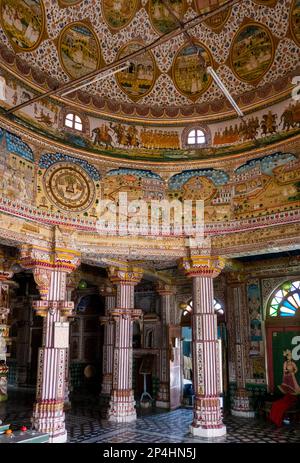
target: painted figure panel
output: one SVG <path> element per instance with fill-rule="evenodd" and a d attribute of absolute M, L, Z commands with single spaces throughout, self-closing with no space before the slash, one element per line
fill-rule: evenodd
<path fill-rule="evenodd" d="M 162 0 L 150 0 L 149 5 L 149 13 L 151 21 L 154 27 L 158 32 L 163 34 L 172 31 L 178 27 L 176 20 L 172 17 L 168 10 L 164 5 Z M 178 19 L 182 20 L 183 18 L 186 7 L 186 3 L 185 0 L 168 0 L 168 4 Z"/>
<path fill-rule="evenodd" d="M 100 51 L 100 47 L 96 36 L 90 27 L 82 23 L 74 23 L 64 28 L 60 35 L 58 47 L 61 63 L 66 73 L 73 78 L 78 78 L 96 70 L 99 66 L 101 61 Z"/>
<path fill-rule="evenodd" d="M 211 78 L 207 73 L 203 64 L 198 55 L 200 54 L 207 66 L 210 65 L 212 60 L 209 51 L 204 46 L 199 44 L 197 47 L 189 45 L 185 46 L 179 51 L 174 60 L 172 71 L 174 83 L 179 91 L 192 99 L 197 99 L 201 94 L 207 90 L 211 83 Z"/>
<path fill-rule="evenodd" d="M 133 99 L 137 99 L 149 93 L 154 84 L 155 76 L 155 63 L 152 55 L 149 51 L 140 55 L 132 60 L 132 65 L 127 69 L 116 74 L 117 81 L 123 91 L 129 95 Z M 118 58 L 121 58 L 138 50 L 143 46 L 141 43 L 133 42 L 123 48 L 119 54 Z"/>
<path fill-rule="evenodd" d="M 294 39 L 299 46 L 300 44 L 300 0 L 294 0 L 291 9 L 290 24 L 291 22 L 291 29 L 293 36 Z"/>
<path fill-rule="evenodd" d="M 125 27 L 132 19 L 136 11 L 137 7 L 137 0 L 104 0 L 102 3 L 102 11 L 105 19 L 110 27 L 114 29 L 119 29 Z"/>
<path fill-rule="evenodd" d="M 231 50 L 231 65 L 233 70 L 239 79 L 249 82 L 255 82 L 262 78 L 263 76 L 269 69 L 272 64 L 274 55 L 274 45 L 272 36 L 270 32 L 266 27 L 256 23 L 252 23 L 242 27 L 234 39 Z"/>
<path fill-rule="evenodd" d="M 39 44 L 43 34 L 45 20 L 43 2 L 39 0 L 1 0 L 1 20 L 3 28 L 13 47 L 19 49 L 19 51 L 30 51 L 36 48 Z"/>

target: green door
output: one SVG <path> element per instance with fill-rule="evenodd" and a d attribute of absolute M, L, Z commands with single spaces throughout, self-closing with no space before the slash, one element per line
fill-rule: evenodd
<path fill-rule="evenodd" d="M 278 392 L 279 390 L 278 386 L 284 384 L 290 386 L 292 393 L 294 388 L 297 393 L 297 385 L 299 388 L 300 382 L 300 330 L 293 330 L 282 329 L 279 331 L 273 331 L 272 336 L 273 367 L 274 383 L 274 392 Z M 288 388 L 284 387 L 282 392 L 288 392 Z M 287 371 L 284 371 L 284 364 L 285 366 Z"/>

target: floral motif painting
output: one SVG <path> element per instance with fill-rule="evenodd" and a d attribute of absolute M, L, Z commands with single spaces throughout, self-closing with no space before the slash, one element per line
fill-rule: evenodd
<path fill-rule="evenodd" d="M 179 26 L 176 21 L 172 16 L 164 4 L 162 0 L 150 0 L 149 5 L 149 13 L 151 21 L 155 29 L 160 33 L 167 33 L 175 29 Z M 171 9 L 177 17 L 178 19 L 182 20 L 186 8 L 186 4 L 185 0 L 168 0 L 168 3 Z"/>
<path fill-rule="evenodd" d="M 154 84 L 155 78 L 155 62 L 151 52 L 147 52 L 141 54 L 132 60 L 131 61 L 131 66 L 127 69 L 116 74 L 117 81 L 121 88 L 134 100 L 135 100 L 145 95 L 150 92 Z M 131 42 L 120 51 L 118 58 L 121 58 L 134 52 L 140 49 L 143 45 L 137 42 Z"/>
<path fill-rule="evenodd" d="M 294 0 L 291 9 L 291 15 L 290 19 L 291 23 L 291 29 L 293 36 L 294 39 L 299 46 L 300 44 L 300 0 Z"/>
<path fill-rule="evenodd" d="M 244 26 L 239 30 L 233 42 L 230 56 L 232 69 L 239 79 L 248 82 L 254 82 L 260 80 L 272 65 L 274 54 L 274 44 L 272 36 L 269 30 L 263 25 L 255 23 L 251 23 Z"/>
<path fill-rule="evenodd" d="M 102 11 L 105 19 L 109 26 L 114 29 L 119 29 L 125 27 L 132 19 L 136 11 L 137 7 L 137 0 L 103 0 L 102 5 Z"/>
<path fill-rule="evenodd" d="M 58 46 L 60 61 L 66 73 L 73 78 L 78 78 L 96 70 L 99 66 L 101 61 L 101 54 L 98 40 L 92 29 L 85 24 L 81 23 L 74 23 L 64 28 L 60 35 Z"/>
<path fill-rule="evenodd" d="M 30 51 L 36 48 L 39 44 L 43 35 L 45 20 L 43 2 L 40 0 L 1 0 L 1 20 L 3 29 L 14 48 L 19 51 Z"/>
<path fill-rule="evenodd" d="M 200 44 L 196 46 L 187 45 L 180 49 L 174 60 L 172 71 L 174 83 L 179 91 L 191 99 L 195 100 L 203 93 L 207 90 L 211 83 L 211 78 L 206 71 L 206 66 L 210 66 L 212 61 L 210 53 L 204 46 Z M 199 58 L 199 53 L 203 60 L 202 64 Z"/>

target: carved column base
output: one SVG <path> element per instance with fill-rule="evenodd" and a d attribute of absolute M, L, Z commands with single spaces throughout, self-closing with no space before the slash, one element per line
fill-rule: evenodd
<path fill-rule="evenodd" d="M 46 400 L 40 402 L 36 402 L 34 406 L 32 421 L 34 428 L 39 432 L 48 433 L 50 437 L 49 442 L 63 443 L 67 441 L 67 432 L 65 428 L 65 415 L 63 410 L 64 408 L 64 401 Z"/>
<path fill-rule="evenodd" d="M 222 421 L 222 413 L 220 405 L 220 401 L 219 397 L 208 398 L 204 397 L 196 397 L 194 405 L 194 416 L 192 424 L 190 427 L 190 431 L 193 435 L 203 437 L 218 437 L 222 436 L 226 434 L 226 428 Z"/>
<path fill-rule="evenodd" d="M 110 421 L 121 423 L 126 422 L 130 422 L 135 421 L 137 417 L 136 413 L 134 396 L 132 390 L 125 390 L 121 391 L 113 391 L 110 402 L 108 411 L 107 418 Z"/>
<path fill-rule="evenodd" d="M 255 416 L 255 412 L 251 409 L 250 405 L 249 396 L 246 390 L 242 389 L 237 391 L 234 397 L 234 402 L 233 407 L 231 410 L 231 414 L 234 416 L 249 418 L 251 418 Z"/>
<path fill-rule="evenodd" d="M 161 408 L 170 408 L 170 390 L 169 383 L 161 382 L 159 387 L 158 394 L 156 402 L 156 407 Z"/>

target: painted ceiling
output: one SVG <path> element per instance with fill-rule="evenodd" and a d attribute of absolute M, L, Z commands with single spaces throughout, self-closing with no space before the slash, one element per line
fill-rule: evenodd
<path fill-rule="evenodd" d="M 53 141 L 82 151 L 82 156 L 87 152 L 133 161 L 193 161 L 226 157 L 249 152 L 265 146 L 276 149 L 276 143 L 300 135 L 300 102 L 292 98 L 295 77 L 300 76 L 300 0 L 168 0 L 171 9 L 183 23 L 198 21 L 198 25 L 189 29 L 195 45 L 189 43 L 171 15 L 161 0 L 0 0 L 0 74 L 7 80 L 6 101 L 1 104 L 6 110 L 25 102 L 36 96 L 102 68 L 148 45 L 148 50 L 130 60 L 130 68 L 64 96 L 54 96 L 29 105 L 15 113 L 14 122 Z M 243 121 L 238 119 L 231 106 L 205 69 L 209 65 L 214 68 L 246 115 Z M 65 129 L 64 120 L 67 111 L 75 109 L 82 118 L 83 133 Z M 187 133 L 194 127 L 199 127 L 205 132 L 206 142 L 202 147 L 187 146 Z M 204 64 L 200 64 L 197 54 L 201 56 Z M 151 46 L 157 40 L 159 45 Z M 203 14 L 209 14 L 208 20 Z"/>
<path fill-rule="evenodd" d="M 241 0 L 190 30 L 195 42 L 195 48 L 180 34 L 132 60 L 133 66 L 129 69 L 88 86 L 80 93 L 87 107 L 113 113 L 123 113 L 128 116 L 155 117 L 162 119 L 181 118 L 185 116 L 200 116 L 208 112 L 215 113 L 228 111 L 232 109 L 199 61 L 195 53 L 200 52 L 207 65 L 212 65 L 242 107 L 254 102 L 256 106 L 267 97 L 275 97 L 290 84 L 290 77 L 299 63 L 300 30 L 299 25 L 300 0 Z M 10 51 L 18 55 L 18 69 L 30 81 L 43 87 L 46 80 L 50 86 L 83 76 L 102 67 L 151 43 L 177 27 L 175 21 L 160 0 L 55 0 L 0 0 L 2 57 Z M 229 1 L 213 0 L 169 0 L 170 7 L 182 21 L 186 22 Z"/>

